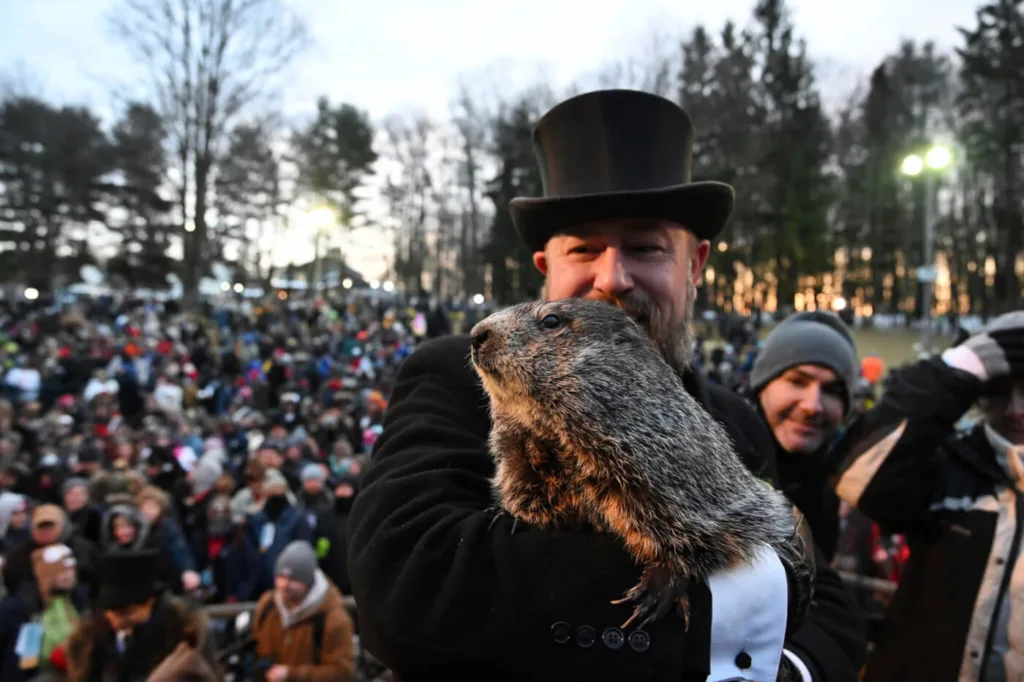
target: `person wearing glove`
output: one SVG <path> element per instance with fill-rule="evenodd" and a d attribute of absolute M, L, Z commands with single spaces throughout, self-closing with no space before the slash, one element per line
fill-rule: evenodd
<path fill-rule="evenodd" d="M 1024 500 L 1024 309 L 996 317 L 984 329 L 937 357 L 929 357 L 895 372 L 884 398 L 846 432 L 835 453 L 843 458 L 836 494 L 891 532 L 907 534 L 911 556 L 887 617 L 885 628 L 866 666 L 864 681 L 928 680 L 932 682 L 1024 680 L 1024 607 L 1024 564 L 1021 560 Z M 969 431 L 959 434 L 954 425 L 974 406 L 982 419 Z"/>

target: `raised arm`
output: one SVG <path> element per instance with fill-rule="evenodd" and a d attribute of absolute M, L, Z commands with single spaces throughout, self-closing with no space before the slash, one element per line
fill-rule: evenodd
<path fill-rule="evenodd" d="M 835 491 L 841 498 L 856 506 L 869 517 L 894 532 L 912 532 L 924 521 L 941 485 L 938 449 L 942 442 L 952 435 L 957 422 L 981 395 L 982 382 L 977 376 L 952 366 L 940 357 L 924 359 L 895 373 L 891 384 L 879 404 L 851 427 L 838 444 L 835 453 L 843 462 Z"/>

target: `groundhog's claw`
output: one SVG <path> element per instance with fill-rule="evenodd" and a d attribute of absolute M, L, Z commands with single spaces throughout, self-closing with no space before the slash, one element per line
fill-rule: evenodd
<path fill-rule="evenodd" d="M 625 629 L 634 624 L 641 628 L 648 624 L 661 618 L 674 607 L 680 610 L 684 620 L 684 626 L 687 631 L 689 626 L 688 581 L 684 576 L 663 569 L 647 569 L 640 582 L 628 591 L 622 599 L 614 600 L 612 604 L 621 604 L 638 602 L 632 615 L 621 627 Z"/>
<path fill-rule="evenodd" d="M 492 530 L 495 524 L 504 516 L 512 516 L 507 510 L 499 507 L 495 507 L 490 510 L 494 515 L 488 526 L 488 533 Z M 510 534 L 514 535 L 519 520 L 513 516 L 513 525 Z"/>

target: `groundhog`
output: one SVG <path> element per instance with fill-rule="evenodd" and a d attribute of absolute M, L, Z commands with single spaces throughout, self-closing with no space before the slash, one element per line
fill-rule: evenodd
<path fill-rule="evenodd" d="M 688 586 L 719 571 L 751 561 L 759 547 L 775 548 L 790 575 L 790 630 L 805 614 L 811 598 L 813 566 L 807 555 L 807 536 L 796 530 L 802 524 L 785 496 L 757 478 L 742 464 L 725 429 L 687 392 L 680 377 L 672 371 L 647 333 L 622 310 L 605 302 L 569 299 L 518 305 L 493 314 L 471 329 L 471 360 L 489 396 L 493 424 L 489 444 L 497 467 L 494 483 L 499 509 L 522 521 L 543 528 L 587 527 L 619 536 L 644 571 L 640 582 L 614 603 L 635 603 L 635 610 L 622 627 L 643 626 L 677 607 L 689 627 Z"/>

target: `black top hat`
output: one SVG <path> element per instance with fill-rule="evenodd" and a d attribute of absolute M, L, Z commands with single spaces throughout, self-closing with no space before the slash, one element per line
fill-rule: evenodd
<path fill-rule="evenodd" d="M 536 198 L 515 197 L 510 206 L 513 221 L 521 238 L 532 251 L 542 250 L 550 237 L 560 231 L 583 223 L 618 218 L 658 218 L 678 223 L 702 239 L 713 239 L 724 227 L 733 209 L 734 193 L 731 186 L 717 182 L 690 182 L 694 131 L 689 115 L 673 102 L 659 96 L 634 90 L 602 90 L 579 95 L 560 103 L 542 117 L 534 130 L 534 146 L 542 177 L 544 196 Z"/>
<path fill-rule="evenodd" d="M 143 549 L 139 550 L 112 550 L 101 556 L 99 578 L 100 582 L 94 605 L 97 609 L 108 610 L 117 610 L 145 602 L 150 598 L 159 595 L 163 590 L 159 563 L 160 555 L 156 550 Z"/>

